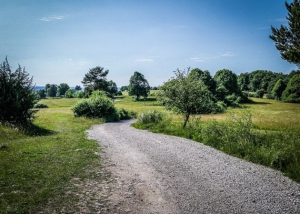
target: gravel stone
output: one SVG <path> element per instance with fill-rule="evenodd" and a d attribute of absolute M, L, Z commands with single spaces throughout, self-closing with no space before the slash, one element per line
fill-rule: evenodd
<path fill-rule="evenodd" d="M 284 176 L 281 172 L 227 155 L 215 149 L 193 141 L 177 137 L 156 134 L 143 130 L 137 130 L 129 125 L 135 120 L 131 120 L 115 123 L 109 123 L 93 126 L 88 132 L 89 138 L 97 140 L 104 150 L 104 159 L 108 159 L 106 167 L 111 174 L 111 192 L 108 198 L 115 206 L 108 207 L 109 212 L 125 213 L 279 213 L 300 213 L 300 184 L 299 184 Z"/>

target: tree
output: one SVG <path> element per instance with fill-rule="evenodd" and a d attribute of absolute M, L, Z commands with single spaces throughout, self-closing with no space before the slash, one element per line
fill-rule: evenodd
<path fill-rule="evenodd" d="M 46 97 L 45 89 L 41 89 L 36 92 L 39 97 L 39 99 L 45 99 Z"/>
<path fill-rule="evenodd" d="M 68 98 L 73 98 L 75 94 L 76 90 L 74 89 L 68 89 L 65 93 L 65 97 Z"/>
<path fill-rule="evenodd" d="M 57 85 L 53 84 L 51 84 L 47 91 L 47 94 L 48 96 L 53 98 L 56 97 L 57 93 Z"/>
<path fill-rule="evenodd" d="M 160 91 L 158 94 L 158 98 L 164 105 L 166 109 L 175 111 L 183 116 L 184 120 L 183 124 L 183 128 L 185 128 L 191 114 L 211 112 L 217 105 L 213 102 L 213 95 L 208 89 L 208 88 L 201 79 L 197 80 L 192 80 L 189 78 L 190 68 L 188 68 L 187 71 L 181 71 L 178 69 L 174 72 L 175 76 L 170 80 L 160 87 Z"/>
<path fill-rule="evenodd" d="M 191 80 L 195 80 L 197 81 L 201 79 L 205 85 L 206 85 L 211 92 L 214 93 L 216 89 L 216 83 L 214 79 L 212 78 L 208 70 L 203 71 L 198 68 L 194 68 L 196 69 L 192 69 L 189 75 L 189 77 Z"/>
<path fill-rule="evenodd" d="M 235 93 L 238 94 L 239 89 L 237 83 L 237 75 L 230 70 L 226 69 L 222 69 L 222 70 L 217 71 L 215 75 L 214 76 L 214 80 L 216 81 L 217 85 L 217 87 L 223 87 L 228 91 L 228 95 L 231 94 Z"/>
<path fill-rule="evenodd" d="M 67 90 L 70 89 L 69 85 L 66 83 L 61 83 L 57 88 L 57 95 L 58 97 L 63 96 L 64 96 Z"/>
<path fill-rule="evenodd" d="M 285 90 L 283 91 L 282 96 L 282 101 L 287 102 L 296 103 L 300 103 L 300 74 L 296 74 L 290 79 Z"/>
<path fill-rule="evenodd" d="M 122 86 L 120 89 L 121 92 L 128 91 L 128 86 Z"/>
<path fill-rule="evenodd" d="M 34 90 L 33 79 L 25 70 L 25 68 L 22 69 L 20 65 L 13 73 L 6 57 L 4 62 L 0 66 L 0 119 L 0 123 L 7 123 L 15 125 L 23 125 L 31 123 L 34 118 L 34 114 L 38 111 L 32 109 L 37 101 L 37 97 Z"/>
<path fill-rule="evenodd" d="M 150 87 L 148 82 L 145 78 L 144 75 L 136 71 L 132 77 L 131 75 L 130 82 L 130 83 L 128 87 L 128 91 L 130 96 L 134 95 L 136 96 L 136 100 L 140 100 L 141 95 L 142 96 L 146 99 L 150 90 Z"/>
<path fill-rule="evenodd" d="M 106 78 L 109 72 L 109 70 L 104 70 L 104 68 L 98 66 L 96 67 L 88 70 L 90 71 L 86 74 L 85 75 L 82 82 L 85 87 L 85 90 L 88 95 L 90 95 L 93 91 L 97 90 L 108 91 L 108 82 Z"/>
<path fill-rule="evenodd" d="M 282 94 L 286 87 L 286 85 L 283 81 L 282 79 L 279 79 L 274 86 L 271 92 L 272 97 L 277 100 L 281 100 L 281 98 Z"/>
<path fill-rule="evenodd" d="M 272 35 L 269 36 L 270 40 L 271 39 L 275 42 L 275 46 L 279 51 L 281 55 L 282 59 L 283 59 L 291 63 L 293 63 L 300 67 L 300 1 L 298 0 L 293 0 L 293 2 L 289 4 L 290 3 L 285 2 L 285 5 L 288 11 L 288 16 L 285 18 L 287 18 L 289 27 L 288 27 L 281 25 L 279 29 L 277 29 L 272 26 L 271 25 Z"/>
<path fill-rule="evenodd" d="M 82 89 L 79 85 L 76 85 L 75 88 L 76 92 L 79 91 L 83 90 Z"/>
<path fill-rule="evenodd" d="M 108 93 L 109 93 L 111 97 L 113 97 L 117 94 L 118 90 L 118 88 L 116 84 L 116 83 L 111 80 L 111 81 L 108 82 Z"/>

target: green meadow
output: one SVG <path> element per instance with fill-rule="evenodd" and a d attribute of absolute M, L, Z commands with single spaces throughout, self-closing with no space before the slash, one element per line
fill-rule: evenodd
<path fill-rule="evenodd" d="M 5 126 L 0 126 L 0 213 L 35 213 L 41 210 L 50 199 L 54 201 L 55 206 L 59 207 L 63 200 L 70 200 L 75 201 L 80 199 L 66 199 L 65 192 L 74 187 L 70 184 L 70 180 L 75 177 L 81 179 L 90 175 L 90 169 L 101 166 L 101 158 L 97 153 L 100 149 L 98 144 L 92 140 L 88 140 L 85 131 L 95 124 L 101 124 L 102 120 L 93 120 L 82 118 L 75 118 L 71 109 L 79 99 L 54 99 L 50 98 L 39 101 L 50 108 L 40 109 L 34 122 L 34 126 L 30 134 L 24 134 Z M 146 128 L 152 131 L 180 136 L 193 139 L 221 150 L 229 154 L 257 163 L 281 170 L 296 181 L 300 182 L 300 105 L 277 102 L 275 100 L 252 98 L 253 102 L 243 105 L 239 108 L 228 109 L 224 114 L 197 115 L 193 117 L 185 130 L 181 129 L 182 121 L 181 116 L 165 110 L 156 100 L 155 91 L 151 91 L 150 95 L 146 101 L 136 101 L 125 93 L 121 96 L 116 97 L 115 103 L 116 107 L 135 111 L 139 113 L 149 110 L 154 109 L 164 112 L 167 119 L 162 123 L 145 127 L 135 124 L 136 128 Z"/>
<path fill-rule="evenodd" d="M 50 107 L 45 109 L 40 109 L 37 115 L 31 135 L 23 134 L 15 130 L 8 127 L 0 126 L 0 213 L 37 213 L 45 204 L 51 198 L 55 199 L 55 206 L 59 207 L 65 192 L 74 187 L 69 182 L 72 177 L 83 178 L 87 175 L 86 170 L 100 165 L 100 157 L 94 153 L 100 151 L 97 143 L 86 138 L 85 130 L 89 129 L 92 125 L 102 123 L 98 120 L 90 120 L 83 118 L 74 118 L 71 108 L 77 101 L 77 99 L 50 99 L 40 101 Z"/>

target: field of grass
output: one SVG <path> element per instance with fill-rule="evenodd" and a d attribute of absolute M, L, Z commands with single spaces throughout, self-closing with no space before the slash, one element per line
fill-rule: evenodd
<path fill-rule="evenodd" d="M 91 125 L 102 123 L 98 120 L 90 120 L 82 118 L 74 118 L 70 107 L 77 103 L 77 99 L 48 99 L 40 101 L 50 107 L 46 109 L 40 109 L 37 114 L 37 118 L 34 123 L 36 126 L 30 135 L 26 135 L 19 132 L 8 127 L 0 126 L 0 213 L 35 213 L 39 211 L 50 198 L 55 198 L 54 204 L 59 207 L 65 192 L 74 186 L 70 186 L 70 179 L 75 176 L 82 179 L 86 176 L 86 170 L 100 165 L 100 156 L 95 153 L 100 151 L 97 143 L 86 138 L 85 130 L 89 129 Z M 69 200 L 76 200 L 76 197 Z"/>
<path fill-rule="evenodd" d="M 55 198 L 52 204 L 58 207 L 65 200 L 75 201 L 79 198 L 66 198 L 64 193 L 74 187 L 69 182 L 72 177 L 83 179 L 88 176 L 87 171 L 95 167 L 101 167 L 100 158 L 95 152 L 100 152 L 97 143 L 86 138 L 85 130 L 89 129 L 91 125 L 103 123 L 99 120 L 92 120 L 81 118 L 74 118 L 71 109 L 79 99 L 46 99 L 39 102 L 45 104 L 50 108 L 39 110 L 31 134 L 26 135 L 8 127 L 0 126 L 0 213 L 36 213 L 51 199 Z M 281 170 L 296 181 L 300 182 L 300 105 L 283 103 L 272 100 L 253 98 L 253 103 L 242 105 L 242 108 L 229 109 L 223 114 L 195 116 L 185 130 L 181 128 L 182 118 L 167 111 L 157 103 L 155 96 L 149 96 L 147 100 L 136 102 L 126 92 L 115 100 L 116 107 L 135 111 L 139 113 L 148 110 L 155 109 L 164 112 L 173 120 L 147 127 L 152 131 L 181 136 L 193 139 L 221 150 L 229 154 L 257 163 L 262 164 Z M 235 118 L 235 123 L 229 122 L 228 118 Z M 201 118 L 199 123 L 196 119 Z M 248 117 L 251 113 L 252 118 Z"/>

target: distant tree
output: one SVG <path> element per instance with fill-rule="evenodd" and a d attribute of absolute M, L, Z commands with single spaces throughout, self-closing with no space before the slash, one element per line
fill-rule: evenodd
<path fill-rule="evenodd" d="M 295 103 L 300 103 L 300 74 L 296 74 L 290 79 L 285 90 L 283 91 L 282 96 L 282 101 L 286 102 Z"/>
<path fill-rule="evenodd" d="M 197 68 L 193 69 L 192 69 L 189 75 L 189 78 L 194 80 L 197 81 L 201 79 L 203 82 L 208 88 L 212 93 L 215 93 L 216 87 L 216 83 L 215 81 L 211 76 L 208 70 L 202 71 L 201 69 Z"/>
<path fill-rule="evenodd" d="M 201 79 L 192 81 L 189 77 L 190 72 L 190 68 L 186 69 L 188 70 L 181 71 L 178 69 L 174 72 L 175 76 L 170 80 L 160 87 L 160 91 L 158 94 L 158 98 L 164 105 L 167 109 L 172 110 L 182 115 L 184 120 L 183 123 L 183 128 L 185 128 L 191 114 L 212 112 L 216 105 L 213 101 L 213 95 L 208 89 L 208 88 Z"/>
<path fill-rule="evenodd" d="M 125 92 L 123 91 L 128 91 L 128 86 L 122 86 L 120 89 L 120 91 Z"/>
<path fill-rule="evenodd" d="M 117 94 L 118 90 L 118 88 L 116 84 L 116 83 L 111 80 L 111 81 L 108 82 L 108 93 L 109 93 L 111 97 L 113 97 Z"/>
<path fill-rule="evenodd" d="M 130 83 L 128 87 L 128 91 L 130 96 L 134 95 L 136 96 L 136 100 L 140 100 L 141 95 L 142 96 L 146 99 L 150 90 L 150 87 L 148 82 L 145 78 L 144 75 L 136 71 L 132 77 L 131 75 L 130 82 Z"/>
<path fill-rule="evenodd" d="M 40 100 L 41 99 L 45 99 L 46 97 L 45 89 L 41 89 L 36 92 Z"/>
<path fill-rule="evenodd" d="M 275 42 L 275 46 L 279 51 L 281 55 L 282 59 L 283 59 L 291 63 L 293 63 L 300 67 L 300 1 L 298 0 L 293 0 L 293 2 L 289 4 L 290 3 L 285 2 L 286 9 L 288 10 L 288 14 L 287 18 L 288 22 L 288 27 L 281 25 L 279 29 L 277 29 L 272 26 L 271 25 L 272 35 L 269 36 L 270 40 L 271 39 Z"/>
<path fill-rule="evenodd" d="M 85 90 L 88 95 L 90 95 L 93 91 L 97 90 L 108 91 L 108 82 L 106 78 L 109 72 L 109 70 L 104 70 L 104 68 L 98 66 L 96 67 L 88 70 L 90 71 L 86 74 L 85 75 L 82 82 L 85 87 Z"/>
<path fill-rule="evenodd" d="M 57 93 L 57 85 L 53 84 L 51 84 L 47 91 L 47 94 L 48 96 L 53 98 L 56 97 Z"/>
<path fill-rule="evenodd" d="M 32 110 L 37 101 L 37 97 L 34 90 L 33 79 L 25 70 L 25 68 L 22 69 L 20 65 L 13 73 L 6 57 L 4 62 L 0 66 L 0 123 L 6 123 L 23 126 L 29 124 L 33 121 L 36 110 Z"/>
<path fill-rule="evenodd" d="M 65 94 L 65 97 L 68 98 L 73 98 L 75 95 L 76 90 L 74 89 L 68 89 Z"/>
<path fill-rule="evenodd" d="M 279 79 L 274 86 L 271 92 L 272 97 L 277 100 L 281 100 L 281 98 L 282 94 L 286 87 L 286 85 L 283 81 L 282 79 Z"/>
<path fill-rule="evenodd" d="M 77 91 L 81 91 L 82 90 L 81 86 L 77 85 L 75 87 L 76 92 Z"/>
<path fill-rule="evenodd" d="M 238 75 L 237 79 L 238 85 L 241 91 L 248 91 L 251 89 L 249 88 L 250 80 L 249 73 L 245 72 L 247 73 L 242 73 L 239 75 Z"/>
<path fill-rule="evenodd" d="M 57 88 L 57 95 L 58 97 L 63 96 L 64 96 L 67 90 L 70 89 L 69 85 L 66 83 L 61 83 Z"/>
<path fill-rule="evenodd" d="M 223 87 L 227 90 L 227 94 L 239 93 L 237 93 L 239 90 L 237 83 L 237 75 L 230 70 L 226 69 L 221 70 L 217 71 L 215 75 L 214 76 L 214 80 L 216 81 L 217 85 L 217 87 Z"/>
<path fill-rule="evenodd" d="M 46 91 L 50 88 L 51 84 L 47 83 L 45 86 L 45 92 L 48 92 Z"/>

